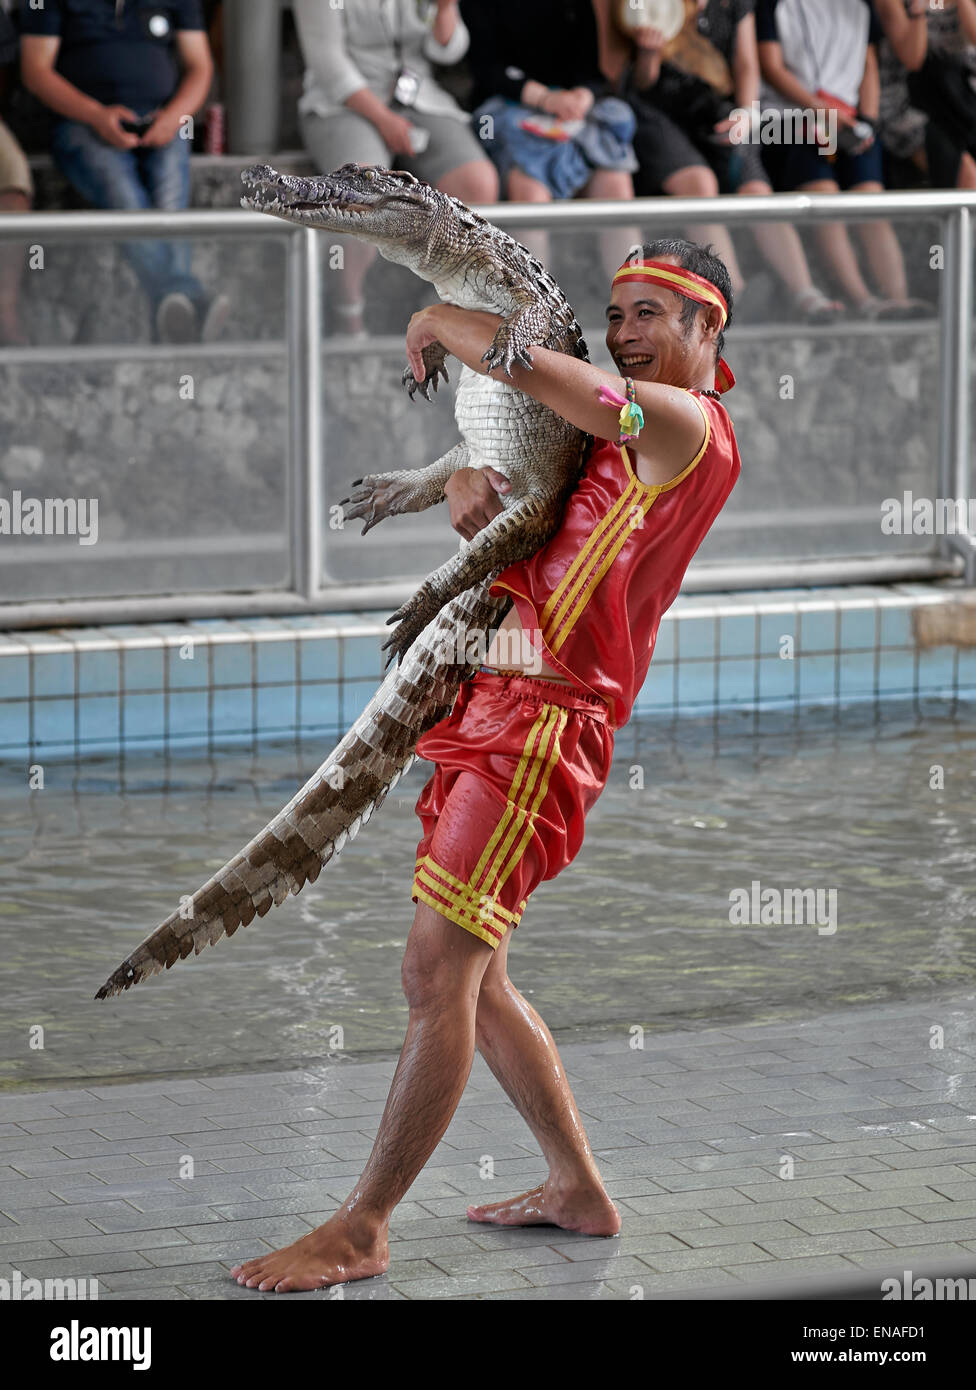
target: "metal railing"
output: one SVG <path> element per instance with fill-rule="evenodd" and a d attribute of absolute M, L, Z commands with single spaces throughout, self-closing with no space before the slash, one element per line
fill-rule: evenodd
<path fill-rule="evenodd" d="M 0 242 L 66 238 L 91 241 L 159 237 L 287 239 L 286 343 L 219 344 L 221 356 L 286 353 L 289 379 L 287 464 L 285 482 L 291 576 L 287 588 L 207 593 L 186 592 L 142 597 L 40 600 L 0 604 L 0 627 L 38 627 L 71 624 L 396 606 L 410 595 L 420 578 L 352 584 L 324 582 L 327 539 L 322 510 L 323 454 L 322 359 L 331 349 L 322 339 L 321 276 L 317 232 L 257 213 L 223 209 L 176 212 L 62 212 L 0 215 Z M 938 220 L 945 252 L 938 325 L 940 360 L 939 442 L 936 483 L 941 497 L 967 502 L 972 493 L 972 405 L 975 193 L 950 190 L 826 195 L 783 194 L 715 199 L 640 199 L 627 202 L 576 201 L 545 204 L 498 204 L 478 210 L 500 227 L 522 230 L 599 229 L 640 223 L 646 233 L 703 221 L 736 227 L 770 221 L 806 226 L 829 221 L 858 222 L 889 218 Z M 931 554 L 695 563 L 684 583 L 688 591 L 890 581 L 958 574 L 976 584 L 976 537 L 964 529 L 938 538 Z M 0 349 L 0 365 L 118 359 L 118 348 L 62 346 Z M 142 345 L 125 349 L 126 358 L 206 352 L 202 347 Z M 381 339 L 342 342 L 342 355 L 375 353 Z M 797 325 L 770 325 L 763 333 L 803 333 Z M 871 331 L 862 324 L 846 331 Z"/>

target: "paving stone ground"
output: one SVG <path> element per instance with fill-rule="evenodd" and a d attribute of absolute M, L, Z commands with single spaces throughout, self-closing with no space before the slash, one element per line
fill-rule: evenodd
<path fill-rule="evenodd" d="M 389 1274 L 343 1288 L 345 1299 L 628 1299 L 674 1291 L 771 1288 L 791 1276 L 874 1278 L 926 1262 L 976 1266 L 976 1026 L 972 994 L 860 1007 L 797 1022 L 648 1032 L 637 1050 L 628 1034 L 566 1044 L 561 1052 L 602 1172 L 624 1220 L 619 1239 L 586 1238 L 551 1227 L 500 1229 L 467 1222 L 465 1206 L 509 1197 L 541 1182 L 546 1172 L 538 1147 L 479 1055 L 454 1122 L 393 1219 Z M 323 1221 L 346 1196 L 370 1149 L 396 1061 L 335 1056 L 310 1069 L 163 1080 L 0 1095 L 0 1277 L 97 1278 L 100 1299 L 265 1299 L 279 1296 L 240 1289 L 228 1276 L 233 1263 L 295 1238 Z M 288 1296 L 294 1299 L 336 1297 L 336 1290 Z"/>

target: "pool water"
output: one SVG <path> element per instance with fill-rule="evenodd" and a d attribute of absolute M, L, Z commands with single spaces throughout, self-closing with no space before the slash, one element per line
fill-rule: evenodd
<path fill-rule="evenodd" d="M 713 1022 L 799 1017 L 848 1004 L 932 995 L 976 981 L 976 706 L 883 707 L 632 723 L 619 733 L 613 775 L 588 821 L 587 840 L 575 864 L 535 893 L 510 949 L 510 974 L 560 1039 Z M 24 766 L 0 766 L 0 952 L 4 1005 L 0 1031 L 0 1087 L 29 1087 L 58 1080 L 156 1076 L 302 1065 L 336 1051 L 350 1057 L 397 1051 L 407 1022 L 398 971 L 413 910 L 409 889 L 420 826 L 412 807 L 430 766 L 419 763 L 365 830 L 303 892 L 238 934 L 119 998 L 96 1004 L 94 990 L 148 931 L 263 826 L 323 758 L 326 748 L 291 744 L 246 752 L 134 756 L 45 765 L 45 788 L 30 791 Z M 786 889 L 819 892 L 820 915 L 799 922 L 755 920 L 752 901 L 782 902 Z M 750 920 L 730 921 L 731 904 L 742 900 Z"/>

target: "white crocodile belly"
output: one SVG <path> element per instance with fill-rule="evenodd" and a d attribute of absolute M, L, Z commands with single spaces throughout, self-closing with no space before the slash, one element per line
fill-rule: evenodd
<path fill-rule="evenodd" d="M 470 465 L 477 467 L 493 466 L 504 473 L 507 460 L 525 463 L 525 452 L 539 408 L 538 404 L 525 394 L 463 366 L 455 399 L 455 419 L 470 451 Z"/>

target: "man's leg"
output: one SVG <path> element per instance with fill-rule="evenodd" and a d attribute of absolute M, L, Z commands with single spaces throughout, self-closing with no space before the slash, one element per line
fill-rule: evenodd
<path fill-rule="evenodd" d="M 512 165 L 506 183 L 506 196 L 508 201 L 540 203 L 552 201 L 552 195 L 548 187 L 542 182 L 527 174 L 516 165 Z M 548 265 L 550 249 L 548 232 L 541 230 L 525 230 L 518 238 L 544 266 Z"/>
<path fill-rule="evenodd" d="M 815 237 L 821 252 L 833 276 L 856 308 L 865 305 L 873 296 L 861 272 L 857 257 L 846 224 L 831 222 L 816 224 Z M 839 185 L 829 178 L 799 185 L 797 191 L 807 193 L 835 193 L 839 191 Z"/>
<path fill-rule="evenodd" d="M 534 1134 L 548 1164 L 549 1176 L 541 1186 L 510 1200 L 467 1209 L 471 1220 L 509 1225 L 552 1224 L 591 1235 L 616 1235 L 621 1228 L 620 1216 L 604 1188 L 555 1044 L 543 1020 L 512 984 L 507 975 L 508 932 L 489 963 L 482 980 L 476 1014 L 476 1043 L 486 1062 Z"/>
<path fill-rule="evenodd" d="M 632 200 L 634 196 L 633 178 L 628 171 L 599 169 L 594 171 L 583 190 L 583 197 L 612 201 L 617 200 Z M 625 257 L 621 250 L 621 246 L 629 248 L 642 244 L 642 234 L 638 225 L 609 227 L 599 233 L 600 256 L 608 276 L 612 277 Z"/>
<path fill-rule="evenodd" d="M 181 211 L 189 207 L 191 190 L 190 159 L 190 143 L 179 134 L 166 145 L 141 149 L 137 152 L 140 178 L 148 194 L 152 207 L 166 211 Z M 166 263 L 163 273 L 167 292 L 186 293 L 200 311 L 205 307 L 206 295 L 192 271 L 193 244 L 188 238 L 179 237 L 159 244 Z"/>
<path fill-rule="evenodd" d="M 662 185 L 665 193 L 670 196 L 681 197 L 719 197 L 718 180 L 713 170 L 706 164 L 694 164 L 678 170 L 669 175 Z M 731 235 L 726 227 L 720 224 L 697 224 L 687 228 L 688 236 L 702 243 L 711 242 L 728 269 L 734 293 L 738 294 L 745 284 Z"/>
<path fill-rule="evenodd" d="M 102 209 L 147 210 L 152 206 L 150 195 L 140 176 L 139 151 L 115 149 L 99 138 L 90 128 L 79 122 L 63 120 L 56 125 L 52 139 L 52 155 L 62 173 L 88 203 Z M 172 290 L 184 288 L 178 275 L 173 276 L 172 243 L 147 239 L 122 241 L 122 249 L 149 299 L 153 312 L 163 296 Z"/>
<path fill-rule="evenodd" d="M 905 265 L 899 241 L 891 223 L 885 220 L 878 220 L 858 224 L 858 233 L 866 252 L 873 277 L 881 293 L 887 300 L 905 304 L 908 298 L 908 285 Z M 850 191 L 854 193 L 874 193 L 883 191 L 883 185 L 878 182 L 866 182 L 851 187 Z"/>
<path fill-rule="evenodd" d="M 29 346 L 30 340 L 20 320 L 18 303 L 20 287 L 27 258 L 25 245 L 14 242 L 5 242 L 0 245 L 0 345 L 17 346 Z M 11 188 L 0 190 L 0 215 L 7 213 L 29 212 L 31 205 L 30 197 L 23 191 Z"/>
<path fill-rule="evenodd" d="M 387 1235 L 390 1216 L 435 1149 L 456 1110 L 471 1069 L 475 1043 L 475 1017 L 481 981 L 492 954 L 492 946 L 419 902 L 403 962 L 403 987 L 410 1007 L 407 1033 L 374 1146 L 363 1173 L 349 1197 L 329 1221 L 288 1247 L 245 1262 L 230 1271 L 240 1285 L 285 1293 L 364 1278 L 384 1272 L 389 1265 Z"/>

